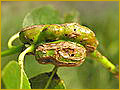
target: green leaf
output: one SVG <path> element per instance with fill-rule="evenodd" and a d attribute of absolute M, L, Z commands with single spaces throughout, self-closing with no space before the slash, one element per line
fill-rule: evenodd
<path fill-rule="evenodd" d="M 64 14 L 64 23 L 73 23 L 74 22 L 79 23 L 80 22 L 79 17 L 79 12 L 76 10 L 74 10 L 70 12 Z"/>
<path fill-rule="evenodd" d="M 31 84 L 31 88 L 34 89 L 43 89 L 45 86 L 48 80 L 51 75 L 51 72 L 47 73 L 44 73 L 34 77 L 30 79 Z M 56 75 L 54 75 L 50 84 L 48 88 L 49 89 L 65 89 L 65 86 L 63 80 L 60 79 L 56 73 L 54 74 Z"/>
<path fill-rule="evenodd" d="M 23 27 L 34 25 L 47 24 L 58 24 L 62 23 L 62 19 L 61 19 L 59 14 L 58 11 L 53 8 L 54 7 L 48 6 L 43 6 L 45 7 L 35 9 L 28 13 L 25 17 L 23 21 Z"/>
<path fill-rule="evenodd" d="M 20 89 L 20 68 L 17 62 L 15 61 L 11 61 L 11 62 L 7 64 L 5 68 L 3 69 L 2 74 L 2 79 L 6 89 Z M 23 81 L 23 89 L 30 89 L 30 84 L 27 77 L 25 73 L 24 72 Z"/>

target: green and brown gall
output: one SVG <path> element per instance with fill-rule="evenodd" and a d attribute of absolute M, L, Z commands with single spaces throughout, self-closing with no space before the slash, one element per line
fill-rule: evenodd
<path fill-rule="evenodd" d="M 20 39 L 23 43 L 32 44 L 37 44 L 35 45 L 39 44 L 51 42 L 58 40 L 62 40 L 74 42 L 81 44 L 86 48 L 88 52 L 92 52 L 92 51 L 96 50 L 96 49 L 98 45 L 98 41 L 96 39 L 94 32 L 92 31 L 88 28 L 84 26 L 82 26 L 77 23 L 67 23 L 63 24 L 59 24 L 45 25 L 35 25 L 24 28 L 20 33 Z"/>
<path fill-rule="evenodd" d="M 79 66 L 84 62 L 86 55 L 86 49 L 82 45 L 68 41 L 69 42 L 63 41 L 57 41 L 53 43 L 49 43 L 41 44 L 36 48 L 35 55 L 37 61 L 41 64 L 53 64 L 60 67 L 66 66 L 67 67 Z"/>

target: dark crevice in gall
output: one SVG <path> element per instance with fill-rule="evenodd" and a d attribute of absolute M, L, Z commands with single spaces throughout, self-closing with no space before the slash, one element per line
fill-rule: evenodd
<path fill-rule="evenodd" d="M 76 31 L 76 29 L 73 30 Z"/>
<path fill-rule="evenodd" d="M 71 56 L 74 56 L 74 54 L 71 54 Z"/>
<path fill-rule="evenodd" d="M 31 42 L 34 42 L 32 41 L 34 40 L 30 39 Z"/>
<path fill-rule="evenodd" d="M 48 28 L 45 28 L 41 31 L 43 32 L 48 30 Z"/>
<path fill-rule="evenodd" d="M 48 39 L 44 41 L 47 42 L 53 42 L 57 40 L 52 40 Z"/>
<path fill-rule="evenodd" d="M 64 34 L 64 36 L 68 36 L 68 34 Z"/>

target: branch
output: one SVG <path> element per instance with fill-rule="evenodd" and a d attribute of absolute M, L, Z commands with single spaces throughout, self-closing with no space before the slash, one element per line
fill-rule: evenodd
<path fill-rule="evenodd" d="M 59 67 L 55 66 L 49 79 L 48 80 L 46 85 L 44 89 L 47 89 L 49 86 L 52 80 L 52 79 L 56 72 L 58 68 Z"/>
<path fill-rule="evenodd" d="M 14 54 L 22 51 L 22 48 L 25 46 L 23 45 L 18 45 L 20 46 L 15 46 L 9 49 L 2 52 L 1 53 L 1 57 L 2 57 Z"/>
<path fill-rule="evenodd" d="M 14 47 L 12 44 L 15 39 L 19 38 L 19 33 L 21 32 L 19 32 L 17 33 L 10 38 L 8 42 L 8 48 L 10 48 Z"/>
<path fill-rule="evenodd" d="M 99 51 L 95 50 L 95 51 L 89 54 L 88 56 L 94 60 L 95 60 L 101 63 L 105 68 L 109 70 L 109 72 L 111 72 L 117 76 L 118 74 L 119 76 L 119 71 L 117 67 L 108 60 L 105 56 L 101 55 L 101 53 Z"/>
<path fill-rule="evenodd" d="M 24 58 L 26 54 L 33 51 L 34 49 L 34 45 L 29 46 L 27 49 L 26 49 L 20 54 L 18 59 L 18 63 L 20 67 L 20 72 L 21 76 L 20 81 L 20 89 L 22 89 L 23 85 L 23 79 L 24 67 L 23 62 L 24 64 Z"/>

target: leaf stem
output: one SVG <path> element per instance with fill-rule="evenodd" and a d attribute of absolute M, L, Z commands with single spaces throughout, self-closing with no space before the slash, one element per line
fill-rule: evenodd
<path fill-rule="evenodd" d="M 34 49 L 34 45 L 32 45 L 30 46 L 19 55 L 18 62 L 19 63 L 21 76 L 20 81 L 20 89 L 22 89 L 23 83 L 23 78 L 24 66 L 23 67 L 24 59 L 25 55 L 29 52 L 32 52 Z"/>
<path fill-rule="evenodd" d="M 21 32 L 18 32 L 18 33 L 14 35 L 9 39 L 8 44 L 8 48 L 10 48 L 14 47 L 12 44 L 15 39 L 19 38 L 19 33 Z"/>
<path fill-rule="evenodd" d="M 95 50 L 94 52 L 90 53 L 89 57 L 90 55 L 90 59 L 91 58 L 99 62 L 107 69 L 114 74 L 118 74 L 119 72 L 119 71 L 116 66 L 109 61 L 105 56 L 101 55 L 101 53 L 99 51 Z"/>
<path fill-rule="evenodd" d="M 56 72 L 58 68 L 58 66 L 55 66 L 53 70 L 52 69 L 52 73 L 49 79 L 48 80 L 46 85 L 44 89 L 47 89 L 51 82 L 53 77 Z"/>
<path fill-rule="evenodd" d="M 22 51 L 22 47 L 23 49 L 24 45 L 18 45 L 20 46 L 15 46 L 7 50 L 1 52 L 1 57 L 2 57 L 14 54 Z"/>

